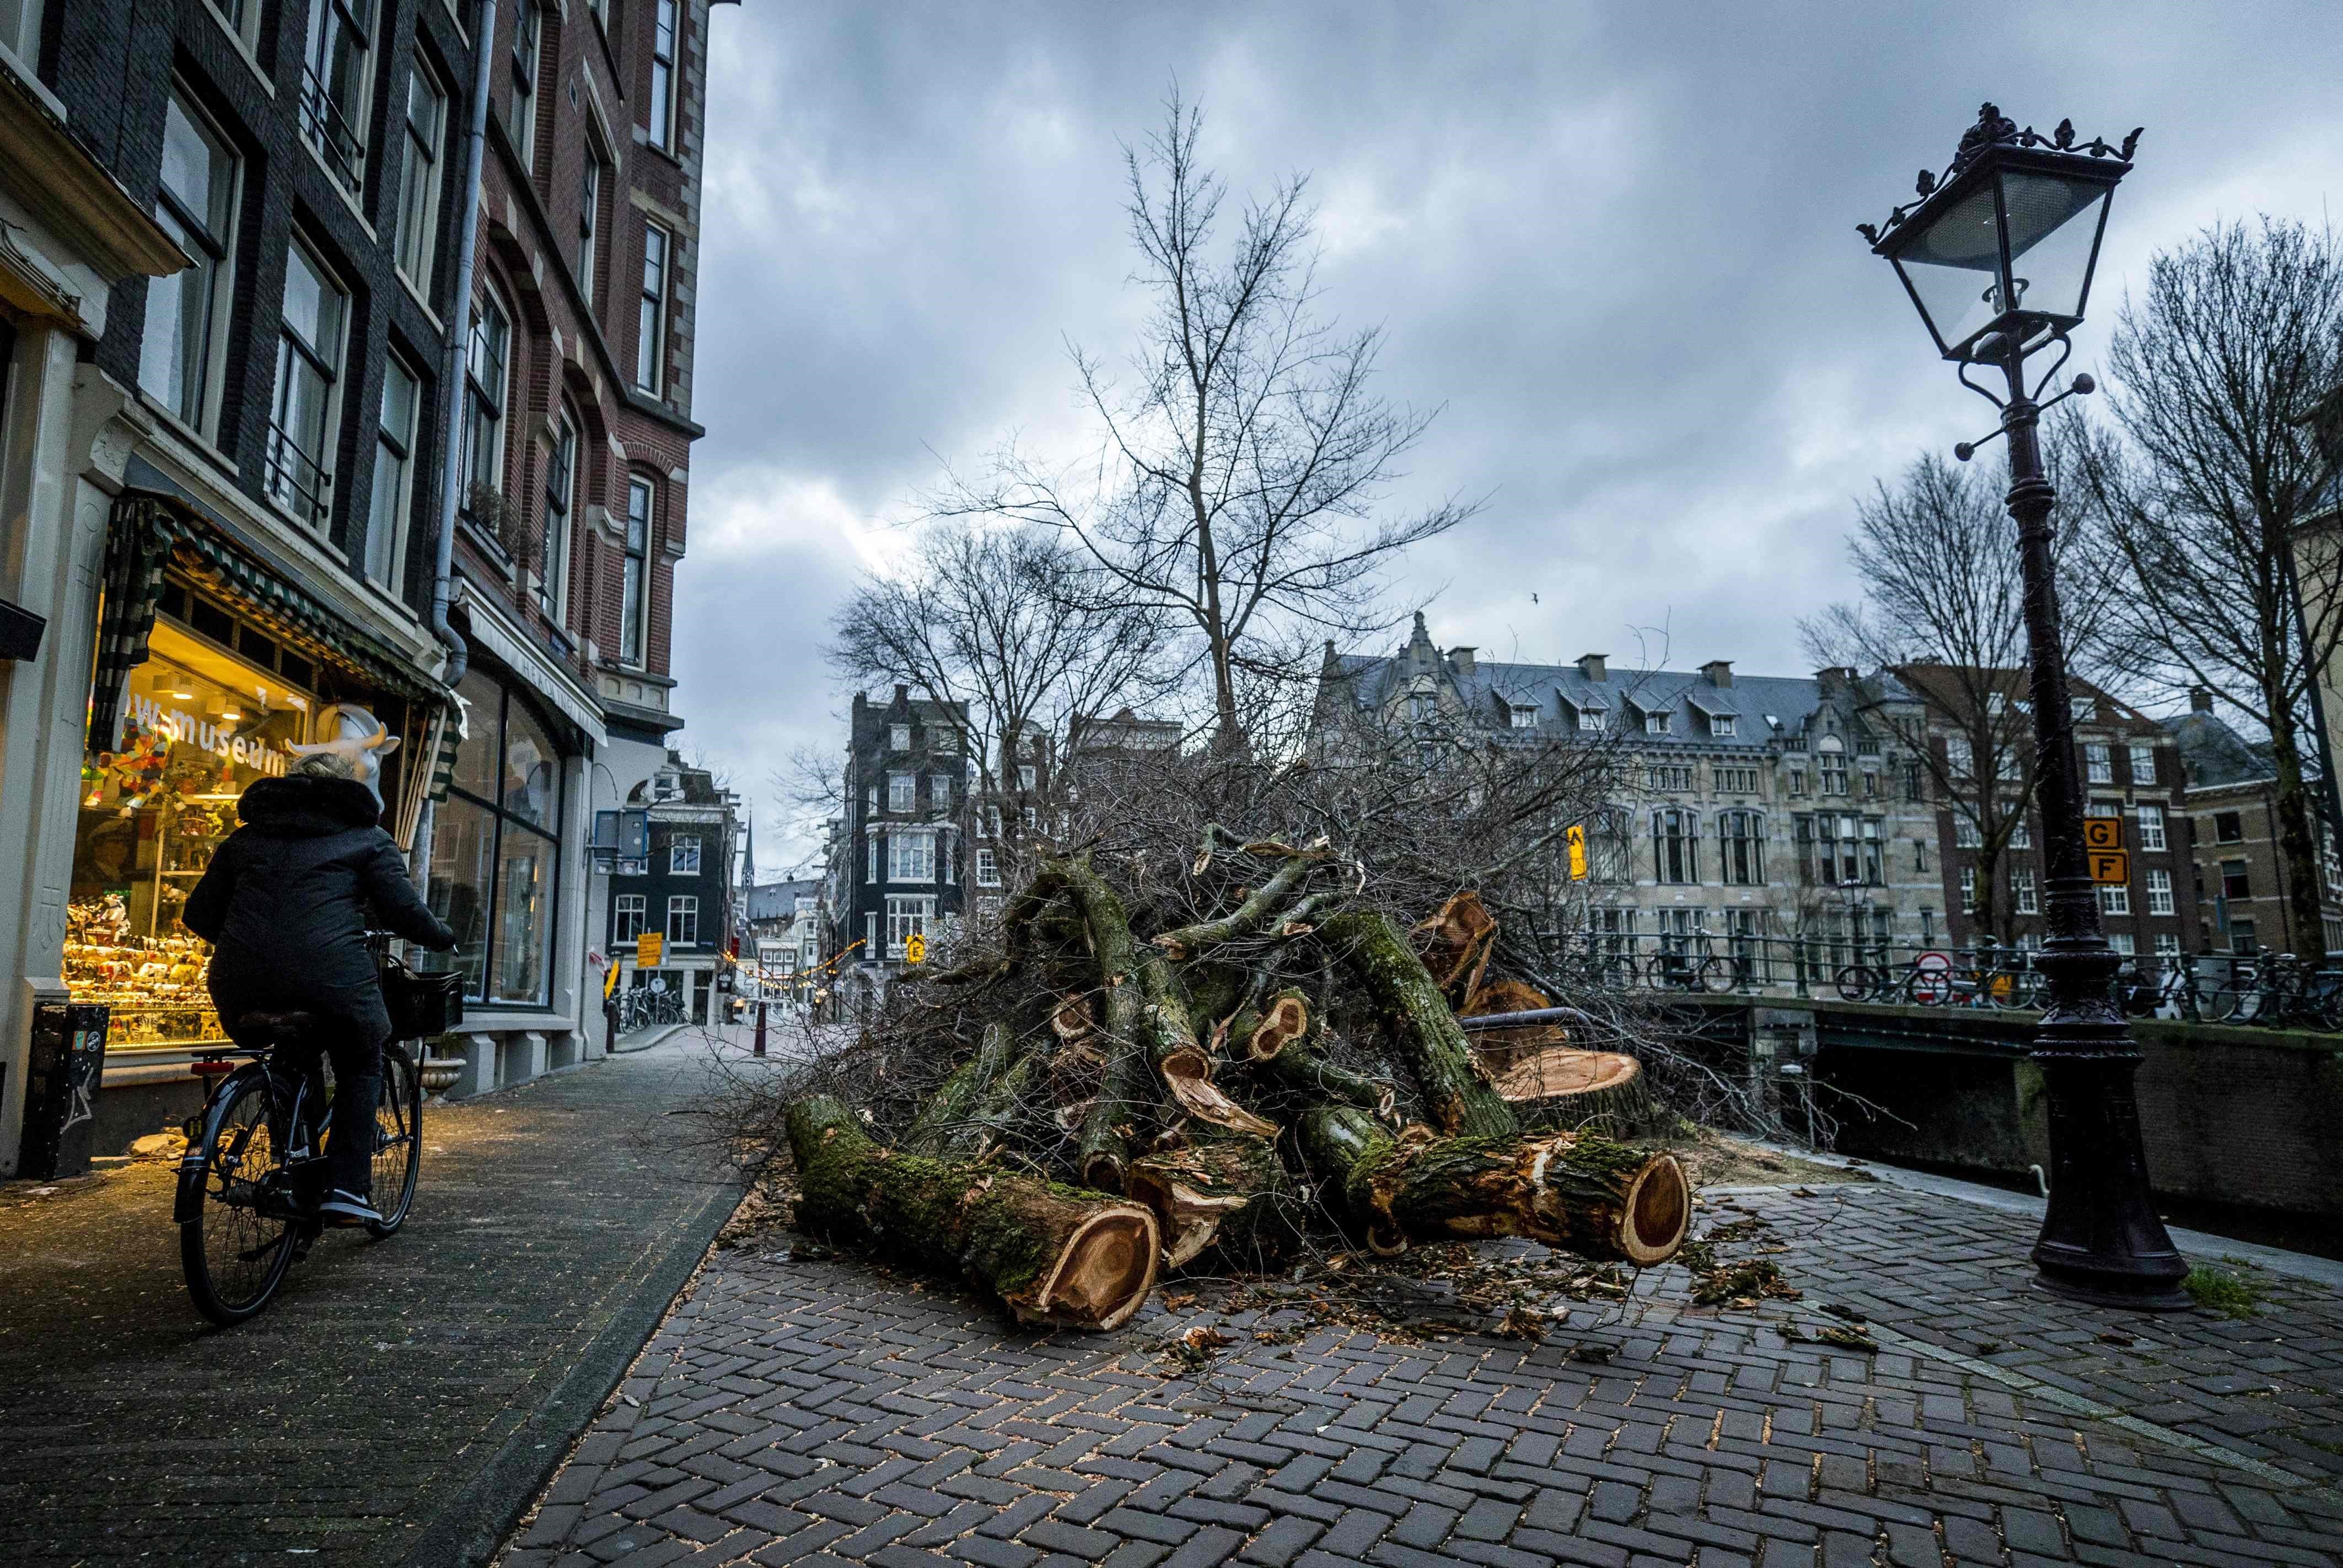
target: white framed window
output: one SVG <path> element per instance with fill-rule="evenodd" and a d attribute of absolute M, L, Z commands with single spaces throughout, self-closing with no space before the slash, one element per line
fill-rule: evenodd
<path fill-rule="evenodd" d="M 412 470 L 421 394 L 419 381 L 395 353 L 386 356 L 365 555 L 367 575 L 377 583 L 396 589 L 402 567 L 407 522 L 412 507 Z"/>
<path fill-rule="evenodd" d="M 2039 912 L 2038 898 L 2035 872 L 2030 868 L 2015 871 L 2012 878 L 2016 899 L 2016 912 L 2022 914 L 2036 914 Z"/>
<path fill-rule="evenodd" d="M 613 944 L 635 941 L 644 930 L 647 915 L 647 896 L 639 893 L 618 894 L 614 900 L 612 940 Z"/>
<path fill-rule="evenodd" d="M 1977 874 L 1975 867 L 1963 867 L 1959 874 L 1959 890 L 1962 912 L 1967 915 L 1975 915 L 1977 908 Z"/>
<path fill-rule="evenodd" d="M 539 526 L 538 598 L 548 618 L 558 626 L 565 624 L 576 479 L 578 441 L 576 423 L 566 406 L 557 414 L 552 448 L 546 470 L 546 487 Z"/>
<path fill-rule="evenodd" d="M 2134 784 L 2152 786 L 2156 783 L 2156 749 L 2152 744 L 2134 742 L 2128 748 L 2128 759 L 2131 780 Z"/>
<path fill-rule="evenodd" d="M 1734 737 L 1737 732 L 1737 717 L 1731 715 L 1713 715 L 1710 720 L 1710 734 L 1719 737 Z"/>
<path fill-rule="evenodd" d="M 900 753 L 908 752 L 911 748 L 911 726 L 906 723 L 890 725 L 890 750 Z"/>
<path fill-rule="evenodd" d="M 269 496 L 310 526 L 323 528 L 330 517 L 340 376 L 347 311 L 347 295 L 297 236 L 288 246 L 286 285 L 277 357 L 275 397 L 266 448 L 266 482 Z"/>
<path fill-rule="evenodd" d="M 468 509 L 470 490 L 476 485 L 501 494 L 504 482 L 504 444 L 505 413 L 509 387 L 510 317 L 493 290 L 488 290 L 477 302 L 468 342 L 462 414 L 462 446 L 464 503 Z"/>
<path fill-rule="evenodd" d="M 508 101 L 507 131 L 525 169 L 533 166 L 537 80 L 538 73 L 542 20 L 539 0 L 516 0 L 509 65 L 510 85 Z"/>
<path fill-rule="evenodd" d="M 930 776 L 930 810 L 939 813 L 948 811 L 951 803 L 953 782 L 951 775 L 945 773 L 936 773 Z"/>
<path fill-rule="evenodd" d="M 1963 805 L 1956 803 L 1952 809 L 1955 848 L 1974 849 L 1982 847 L 1983 840 L 1979 824 L 1969 809 Z"/>
<path fill-rule="evenodd" d="M 2141 849 L 2146 851 L 2165 851 L 2167 848 L 2164 812 L 2160 806 L 2141 803 L 2137 809 Z"/>
<path fill-rule="evenodd" d="M 1577 729 L 1584 732 L 1598 732 L 1604 729 L 1604 715 L 1602 710 L 1591 709 L 1580 709 L 1577 718 Z"/>
<path fill-rule="evenodd" d="M 2014 819 L 2008 840 L 2008 847 L 2014 849 L 2031 849 L 2030 819 L 2022 802 L 2009 802 L 2005 807 L 2006 813 Z"/>
<path fill-rule="evenodd" d="M 898 831 L 888 835 L 888 879 L 890 882 L 928 883 L 935 880 L 935 834 L 930 831 Z"/>
<path fill-rule="evenodd" d="M 699 900 L 697 895 L 670 895 L 667 903 L 665 935 L 667 944 L 671 947 L 683 948 L 696 946 L 699 940 Z"/>
<path fill-rule="evenodd" d="M 670 839 L 669 875 L 699 875 L 702 868 L 702 839 L 696 836 L 679 836 Z"/>
<path fill-rule="evenodd" d="M 932 897 L 890 896 L 887 900 L 887 957 L 901 959 L 910 937 L 914 934 L 927 935 L 933 914 L 935 900 Z"/>
<path fill-rule="evenodd" d="M 990 804 L 985 808 L 983 819 L 985 835 L 996 839 L 1001 837 L 1004 831 L 1001 809 L 998 804 Z"/>
<path fill-rule="evenodd" d="M 2105 742 L 2087 742 L 2084 747 L 2087 782 L 2110 784 L 2114 782 L 2111 744 Z"/>
<path fill-rule="evenodd" d="M 1029 805 L 1024 808 L 1022 813 L 1022 827 L 1029 834 L 1038 829 L 1038 808 Z"/>
<path fill-rule="evenodd" d="M 1538 724 L 1539 710 L 1535 705 L 1513 704 L 1510 708 L 1510 723 L 1512 728 L 1519 729 L 1534 729 Z"/>
<path fill-rule="evenodd" d="M 2120 957 L 2136 957 L 2136 942 L 2131 933 L 2108 933 L 2107 940 L 2110 950 Z"/>
<path fill-rule="evenodd" d="M 2153 936 L 2153 946 L 2155 953 L 2160 958 L 2170 958 L 2178 956 L 2182 950 L 2180 938 L 2177 933 L 2163 932 Z"/>
<path fill-rule="evenodd" d="M 2149 869 L 2146 874 L 2147 912 L 2151 915 L 2170 916 L 2176 912 L 2172 873 L 2166 869 Z"/>
<path fill-rule="evenodd" d="M 2101 911 L 2106 914 L 2130 914 L 2129 887 L 2122 884 L 2099 884 L 2097 891 Z"/>
<path fill-rule="evenodd" d="M 866 835 L 867 852 L 866 877 L 866 885 L 876 885 L 880 882 L 879 866 L 880 846 L 885 834 L 873 832 Z"/>
<path fill-rule="evenodd" d="M 802 942 L 800 952 L 800 960 L 803 967 L 811 968 L 819 961 L 818 943 L 816 939 L 809 938 Z"/>
<path fill-rule="evenodd" d="M 645 224 L 644 257 L 639 300 L 636 383 L 639 389 L 657 394 L 663 390 L 668 280 L 671 239 L 667 230 L 655 224 Z"/>
<path fill-rule="evenodd" d="M 335 178 L 354 195 L 362 187 L 371 89 L 372 0 L 311 0 L 299 108 L 302 136 Z"/>
<path fill-rule="evenodd" d="M 998 887 L 1002 884 L 997 854 L 994 849 L 989 846 L 979 846 L 975 851 L 975 880 L 980 887 Z"/>
<path fill-rule="evenodd" d="M 410 71 L 405 122 L 405 146 L 397 207 L 396 264 L 418 292 L 428 297 L 433 273 L 440 199 L 440 166 L 443 156 L 447 98 L 417 50 Z"/>
<path fill-rule="evenodd" d="M 1644 716 L 1644 732 L 1648 734 L 1664 734 L 1669 732 L 1670 714 L 1664 711 L 1649 711 Z"/>
<path fill-rule="evenodd" d="M 598 315 L 596 293 L 598 258 L 598 236 L 606 161 L 594 136 L 588 136 L 581 169 L 575 275 L 589 315 Z"/>
<path fill-rule="evenodd" d="M 1973 745 L 1969 738 L 1964 735 L 1951 735 L 1946 739 L 1946 765 L 1949 775 L 1956 779 L 1968 779 L 1974 776 L 1975 768 Z"/>
<path fill-rule="evenodd" d="M 166 103 L 160 185 L 155 215 L 160 226 L 193 258 L 194 266 L 175 275 L 149 280 L 138 383 L 146 393 L 200 434 L 212 437 L 234 276 L 234 243 L 242 166 L 182 85 L 175 84 Z"/>
<path fill-rule="evenodd" d="M 653 485 L 643 477 L 630 477 L 628 481 L 622 581 L 620 663 L 628 668 L 641 668 L 645 658 L 649 591 L 649 548 L 654 505 Z"/>
<path fill-rule="evenodd" d="M 679 19 L 678 0 L 653 0 L 654 16 L 647 128 L 651 145 L 665 150 L 673 148 L 677 75 L 678 29 Z"/>
<path fill-rule="evenodd" d="M 890 813 L 908 814 L 916 810 L 916 776 L 910 773 L 889 773 L 888 778 L 888 809 Z"/>
<path fill-rule="evenodd" d="M 1825 755 L 1819 759 L 1820 793 L 1826 796 L 1843 796 L 1848 793 L 1848 770 L 1844 758 Z"/>
<path fill-rule="evenodd" d="M 1031 792 L 1037 789 L 1037 770 L 1032 765 L 1020 765 L 1017 770 L 1018 787 L 1021 791 Z"/>
<path fill-rule="evenodd" d="M 877 912 L 866 912 L 863 959 L 867 961 L 874 961 L 880 956 L 879 930 L 880 918 Z"/>

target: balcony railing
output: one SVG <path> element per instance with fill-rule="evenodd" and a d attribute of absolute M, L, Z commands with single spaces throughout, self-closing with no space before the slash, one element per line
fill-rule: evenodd
<path fill-rule="evenodd" d="M 326 85 L 312 71 L 305 69 L 300 105 L 300 122 L 303 136 L 317 152 L 329 169 L 354 194 L 362 189 L 364 146 Z"/>
<path fill-rule="evenodd" d="M 293 436 L 273 421 L 268 427 L 264 475 L 266 491 L 270 497 L 314 527 L 324 528 L 329 519 L 333 476 L 310 457 Z"/>

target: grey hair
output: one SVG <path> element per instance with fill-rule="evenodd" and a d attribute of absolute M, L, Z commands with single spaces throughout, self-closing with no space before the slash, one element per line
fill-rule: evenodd
<path fill-rule="evenodd" d="M 357 777 L 355 767 L 349 759 L 340 753 L 332 751 L 319 751 L 304 754 L 291 769 L 296 776 L 340 779 L 353 779 Z"/>

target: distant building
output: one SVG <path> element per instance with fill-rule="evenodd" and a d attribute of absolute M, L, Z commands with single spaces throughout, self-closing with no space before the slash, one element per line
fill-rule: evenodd
<path fill-rule="evenodd" d="M 891 701 L 875 704 L 862 692 L 853 699 L 844 785 L 846 814 L 831 823 L 828 868 L 830 961 L 872 984 L 900 969 L 912 936 L 926 941 L 945 921 L 961 915 L 972 863 L 970 837 L 998 829 L 969 807 L 969 763 L 962 738 L 968 729 L 966 709 L 911 697 L 908 685 L 897 685 Z"/>
<path fill-rule="evenodd" d="M 821 879 L 808 878 L 757 884 L 748 889 L 743 960 L 753 951 L 756 970 L 767 995 L 794 993 L 809 988 L 810 979 L 822 966 Z"/>
<path fill-rule="evenodd" d="M 684 996 L 687 1019 L 700 1023 L 721 1017 L 711 1002 L 730 960 L 735 918 L 732 866 L 743 819 L 739 797 L 719 786 L 709 770 L 687 764 L 671 751 L 661 768 L 629 794 L 628 805 L 648 811 L 647 854 L 619 859 L 612 866 L 608 945 L 611 961 L 619 964 L 621 989 L 656 985 Z M 646 932 L 659 933 L 660 957 L 656 966 L 640 964 L 641 939 Z"/>
<path fill-rule="evenodd" d="M 2198 896 L 2196 950 L 2247 954 L 2265 948 L 2301 954 L 2343 951 L 2343 900 L 2333 832 L 2321 827 L 2322 929 L 2315 933 L 2298 931 L 2286 883 L 2286 860 L 2279 845 L 2275 773 L 2267 743 L 2249 742 L 2214 712 L 2211 694 L 2194 693 L 2189 712 L 2163 722 L 2175 742 L 2185 780 L 2193 879 Z"/>

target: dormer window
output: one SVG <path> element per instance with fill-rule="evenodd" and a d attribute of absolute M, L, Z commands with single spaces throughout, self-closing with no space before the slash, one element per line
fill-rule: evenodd
<path fill-rule="evenodd" d="M 911 727 L 908 724 L 895 724 L 890 727 L 890 747 L 891 750 L 898 752 L 908 752 L 911 747 Z"/>
<path fill-rule="evenodd" d="M 1510 708 L 1510 719 L 1512 728 L 1518 729 L 1536 729 L 1538 723 L 1539 709 L 1534 705 L 1513 704 Z"/>
<path fill-rule="evenodd" d="M 1655 735 L 1670 733 L 1670 714 L 1664 710 L 1654 710 L 1644 713 L 1644 733 Z"/>
<path fill-rule="evenodd" d="M 1732 737 L 1736 733 L 1737 717 L 1733 715 L 1714 715 L 1710 720 L 1710 734 L 1719 737 Z"/>
<path fill-rule="evenodd" d="M 1581 709 L 1578 713 L 1578 728 L 1581 731 L 1598 732 L 1604 729 L 1604 716 L 1602 710 L 1594 709 Z"/>

